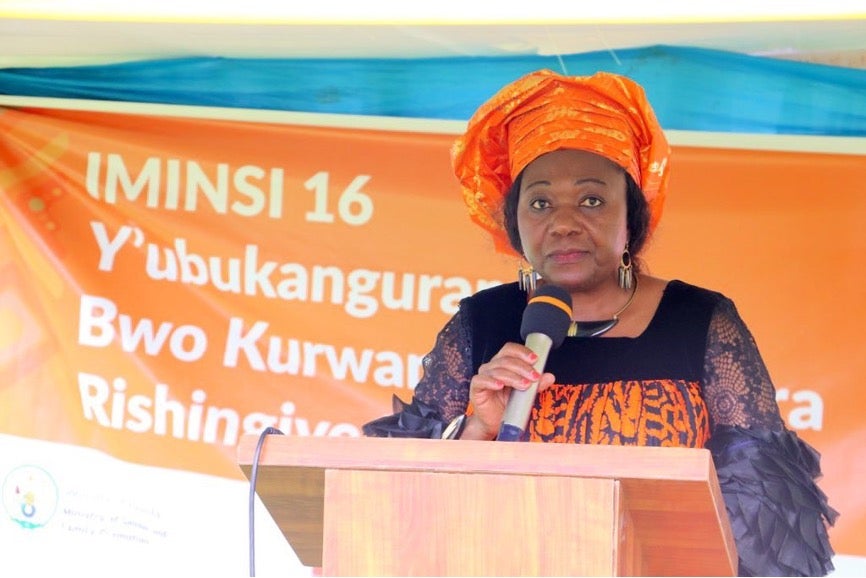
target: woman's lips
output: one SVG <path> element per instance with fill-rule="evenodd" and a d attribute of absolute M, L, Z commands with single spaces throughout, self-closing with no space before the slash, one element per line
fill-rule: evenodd
<path fill-rule="evenodd" d="M 569 250 L 567 251 L 556 251 L 548 254 L 548 260 L 558 264 L 564 264 L 578 262 L 583 260 L 588 256 L 588 252 L 580 250 Z"/>

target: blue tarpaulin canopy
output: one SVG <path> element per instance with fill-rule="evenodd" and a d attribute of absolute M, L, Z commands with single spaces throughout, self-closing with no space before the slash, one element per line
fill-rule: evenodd
<path fill-rule="evenodd" d="M 866 136 L 866 70 L 784 60 L 702 48 L 657 45 L 631 49 L 550 56 L 535 55 L 425 58 L 317 58 L 313 59 L 198 57 L 143 60 L 99 65 L 0 69 L 0 94 L 10 95 L 228 107 L 307 112 L 457 120 L 467 120 L 476 107 L 505 84 L 530 71 L 544 67 L 578 76 L 602 70 L 627 75 L 643 85 L 664 129 L 801 135 Z"/>

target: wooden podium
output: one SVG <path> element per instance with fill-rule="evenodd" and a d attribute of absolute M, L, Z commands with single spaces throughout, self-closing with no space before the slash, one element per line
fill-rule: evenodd
<path fill-rule="evenodd" d="M 318 567 L 328 576 L 731 576 L 737 573 L 737 555 L 711 456 L 707 450 L 586 445 L 378 438 L 328 438 L 270 435 L 264 440 L 257 468 L 256 491 L 303 564 Z M 238 445 L 238 464 L 249 479 L 259 436 L 247 434 Z"/>

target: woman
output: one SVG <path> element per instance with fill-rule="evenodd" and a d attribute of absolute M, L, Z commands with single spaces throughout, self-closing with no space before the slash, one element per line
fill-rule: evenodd
<path fill-rule="evenodd" d="M 660 279 L 641 272 L 639 256 L 661 216 L 668 177 L 669 146 L 641 87 L 625 77 L 601 72 L 589 77 L 568 77 L 540 70 L 508 85 L 478 109 L 453 149 L 451 158 L 472 218 L 492 235 L 498 249 L 515 252 L 530 265 L 519 282 L 488 289 L 463 300 L 459 310 L 438 335 L 434 349 L 425 357 L 425 373 L 408 405 L 395 398 L 395 413 L 364 425 L 365 435 L 495 440 L 511 391 L 539 388 L 523 438 L 531 441 L 710 448 L 737 543 L 740 575 L 824 575 L 833 569 L 827 527 L 837 516 L 814 481 L 820 474 L 818 454 L 783 425 L 775 398 L 775 390 L 751 334 L 730 298 L 680 281 Z M 536 285 L 558 285 L 571 296 L 573 317 L 569 337 L 549 355 L 543 375 L 532 368 L 537 356 L 520 337 L 521 316 Z"/>

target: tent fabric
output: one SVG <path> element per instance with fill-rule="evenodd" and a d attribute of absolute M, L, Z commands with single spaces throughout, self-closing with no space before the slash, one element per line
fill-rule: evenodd
<path fill-rule="evenodd" d="M 659 45 L 632 49 L 552 56 L 530 55 L 503 57 L 458 57 L 415 59 L 266 59 L 195 57 L 124 62 L 106 65 L 0 69 L 0 94 L 12 95 L 245 108 L 287 111 L 434 119 L 464 120 L 501 86 L 533 70 L 547 68 L 573 75 L 588 75 L 600 70 L 622 74 L 642 83 L 664 129 L 696 131 L 866 137 L 866 70 L 813 64 L 706 49 Z"/>

